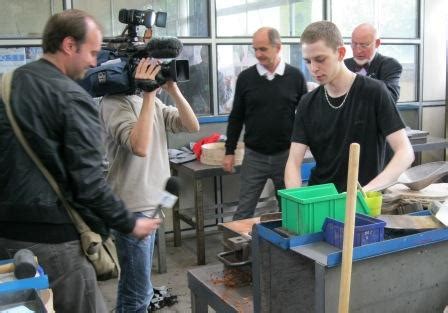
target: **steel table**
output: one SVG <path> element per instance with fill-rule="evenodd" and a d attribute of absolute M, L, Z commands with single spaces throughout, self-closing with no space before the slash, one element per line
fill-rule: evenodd
<path fill-rule="evenodd" d="M 227 288 L 222 280 L 223 264 L 209 265 L 193 269 L 188 271 L 188 284 L 191 294 L 192 313 L 204 313 L 208 312 L 208 306 L 212 307 L 216 312 L 223 313 L 246 313 L 253 312 L 252 290 L 249 285 L 243 287 Z"/>
<path fill-rule="evenodd" d="M 442 312 L 446 305 L 446 294 L 448 294 L 448 269 L 446 262 L 448 255 L 448 230 L 442 229 L 403 237 L 396 242 L 392 240 L 366 246 L 354 251 L 354 258 L 358 258 L 353 263 L 351 281 L 350 312 L 368 313 L 385 312 L 405 312 L 409 313 L 430 312 Z M 337 312 L 340 276 L 340 266 L 335 257 L 340 257 L 340 250 L 322 241 L 318 241 L 284 249 L 260 236 L 257 225 L 252 231 L 253 281 L 254 312 Z"/>
<path fill-rule="evenodd" d="M 169 163 L 174 176 L 181 174 L 193 179 L 194 183 L 194 219 L 190 216 L 182 212 L 179 207 L 179 201 L 173 208 L 173 222 L 174 246 L 181 246 L 181 231 L 180 222 L 182 221 L 193 227 L 196 233 L 197 261 L 197 265 L 203 265 L 206 263 L 205 256 L 205 233 L 204 229 L 205 211 L 206 209 L 203 202 L 203 190 L 202 179 L 211 177 L 215 177 L 217 186 L 215 190 L 217 203 L 218 208 L 222 207 L 221 182 L 221 177 L 224 176 L 238 174 L 240 171 L 240 166 L 235 166 L 235 172 L 231 173 L 225 172 L 221 166 L 212 166 L 203 164 L 196 160 L 191 162 L 181 164 Z M 305 162 L 312 162 L 313 160 L 312 156 L 308 151 L 305 157 Z"/>

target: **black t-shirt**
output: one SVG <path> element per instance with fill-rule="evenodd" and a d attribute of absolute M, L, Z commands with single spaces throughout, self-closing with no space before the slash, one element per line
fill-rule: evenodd
<path fill-rule="evenodd" d="M 346 191 L 349 151 L 349 147 L 352 142 L 360 143 L 359 182 L 364 185 L 377 176 L 381 169 L 386 136 L 405 127 L 391 97 L 384 85 L 380 82 L 364 76 L 357 75 L 344 104 L 338 110 L 330 107 L 325 97 L 323 85 L 317 88 L 303 97 L 300 102 L 297 110 L 292 137 L 292 141 L 307 145 L 310 149 L 316 162 L 316 166 L 311 174 L 309 185 L 328 183 L 334 183 L 339 192 Z"/>

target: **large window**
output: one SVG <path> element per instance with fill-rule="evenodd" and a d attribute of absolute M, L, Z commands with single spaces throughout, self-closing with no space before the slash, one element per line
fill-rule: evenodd
<path fill-rule="evenodd" d="M 356 25 L 367 22 L 377 26 L 382 38 L 418 38 L 418 0 L 409 0 L 405 1 L 399 0 L 353 0 L 349 1 L 343 0 L 331 0 L 331 19 L 340 29 L 344 37 L 350 37 L 353 29 Z"/>
<path fill-rule="evenodd" d="M 322 0 L 258 0 L 246 1 L 248 0 L 216 0 L 216 35 L 219 37 L 242 36 L 250 36 L 261 26 L 270 26 L 278 29 L 282 36 L 300 36 L 307 24 L 322 19 Z"/>
<path fill-rule="evenodd" d="M 164 0 L 155 0 L 151 1 L 143 0 L 73 0 L 73 7 L 85 10 L 95 15 L 103 24 L 105 30 L 104 35 L 107 37 L 116 36 L 121 34 L 126 25 L 118 21 L 118 14 L 121 9 L 129 9 L 162 11 L 168 13 L 167 20 L 167 28 L 154 28 L 155 35 L 168 35 L 182 37 L 209 37 L 208 14 L 208 5 L 206 0 L 180 0 L 176 1 Z M 145 29 L 141 25 L 138 29 L 141 35 Z"/>
<path fill-rule="evenodd" d="M 178 82 L 179 87 L 185 97 L 189 102 L 197 115 L 209 115 L 213 113 L 211 110 L 212 106 L 211 95 L 212 95 L 210 73 L 211 69 L 210 62 L 210 47 L 207 45 L 184 45 L 183 50 L 178 59 L 185 59 L 189 61 L 190 69 L 190 79 L 186 82 Z M 161 91 L 159 97 L 163 102 L 169 105 L 174 105 L 173 101 L 169 98 L 167 94 Z"/>
<path fill-rule="evenodd" d="M 419 31 L 421 0 L 373 0 L 369 1 L 359 0 L 156 0 L 73 0 L 69 1 L 57 0 L 21 0 L 9 1 L 3 0 L 0 15 L 0 72 L 19 66 L 40 56 L 41 52 L 38 48 L 45 23 L 49 16 L 63 9 L 63 5 L 88 11 L 102 23 L 105 37 L 112 37 L 120 35 L 126 25 L 118 22 L 118 13 L 120 9 L 129 9 L 163 11 L 167 13 L 167 28 L 153 27 L 153 36 L 175 36 L 180 38 L 185 47 L 178 58 L 188 60 L 190 65 L 190 81 L 177 83 L 198 116 L 210 116 L 227 115 L 232 107 L 235 83 L 239 73 L 246 68 L 256 63 L 251 46 L 251 36 L 260 26 L 271 26 L 277 28 L 282 36 L 283 46 L 283 57 L 285 61 L 300 68 L 308 81 L 312 80 L 301 57 L 300 36 L 306 26 L 313 21 L 326 19 L 335 22 L 341 30 L 345 42 L 349 42 L 352 30 L 358 23 L 369 22 L 378 27 L 382 42 L 378 52 L 397 59 L 404 67 L 400 82 L 401 86 L 400 103 L 419 103 L 421 96 L 419 89 L 421 51 L 423 40 Z M 170 101 L 162 91 L 158 96 L 170 105 Z M 140 36 L 144 29 L 141 25 L 138 30 Z M 351 54 L 351 48 L 347 47 L 348 58 Z"/>
<path fill-rule="evenodd" d="M 418 64 L 418 45 L 381 44 L 378 50 L 378 52 L 384 55 L 393 57 L 402 65 L 403 69 L 400 79 L 400 97 L 398 102 L 413 102 L 417 100 Z M 352 52 L 350 45 L 346 45 L 346 58 L 352 57 Z"/>

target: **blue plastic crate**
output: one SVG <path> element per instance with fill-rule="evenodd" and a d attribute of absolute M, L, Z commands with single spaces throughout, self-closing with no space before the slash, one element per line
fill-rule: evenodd
<path fill-rule="evenodd" d="M 386 224 L 384 221 L 365 215 L 357 213 L 355 219 L 354 242 L 354 247 L 360 246 L 381 241 L 384 240 L 384 228 Z M 324 240 L 330 244 L 339 248 L 342 250 L 344 233 L 344 223 L 331 218 L 326 218 L 323 226 Z"/>
<path fill-rule="evenodd" d="M 315 167 L 316 163 L 314 162 L 305 162 L 307 163 L 303 163 L 301 167 L 301 176 L 302 182 L 308 182 L 311 174 L 311 170 Z"/>

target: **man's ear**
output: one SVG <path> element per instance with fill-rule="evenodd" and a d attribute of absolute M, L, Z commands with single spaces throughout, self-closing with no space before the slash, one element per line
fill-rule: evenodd
<path fill-rule="evenodd" d="M 380 46 L 381 42 L 379 38 L 375 40 L 375 47 L 376 49 Z"/>
<path fill-rule="evenodd" d="M 281 44 L 275 44 L 276 50 L 277 48 L 277 53 L 280 53 L 282 48 Z"/>
<path fill-rule="evenodd" d="M 341 46 L 337 48 L 338 56 L 338 61 L 343 61 L 346 54 L 346 50 L 345 46 Z"/>
<path fill-rule="evenodd" d="M 77 51 L 77 43 L 73 37 L 69 36 L 64 38 L 61 44 L 61 51 L 67 54 L 71 54 Z"/>

